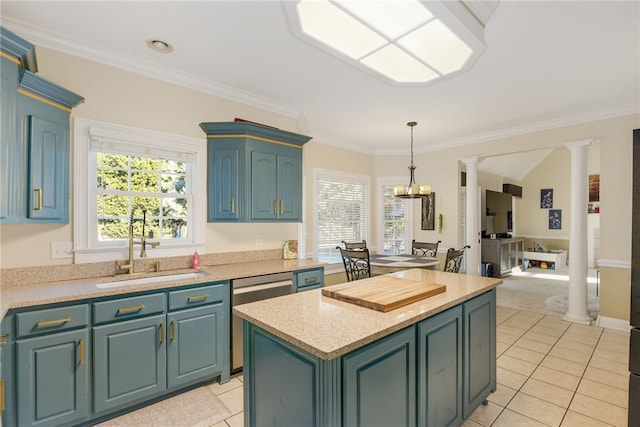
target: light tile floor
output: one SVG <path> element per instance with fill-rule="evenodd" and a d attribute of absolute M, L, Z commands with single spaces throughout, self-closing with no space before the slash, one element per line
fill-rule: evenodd
<path fill-rule="evenodd" d="M 487 406 L 480 406 L 462 426 L 508 427 L 553 426 L 572 427 L 627 426 L 629 332 L 569 323 L 557 316 L 498 306 L 497 315 L 497 391 L 489 396 Z M 234 427 L 243 425 L 243 375 L 237 375 L 224 385 L 214 384 L 208 385 L 234 415 L 211 427 Z"/>

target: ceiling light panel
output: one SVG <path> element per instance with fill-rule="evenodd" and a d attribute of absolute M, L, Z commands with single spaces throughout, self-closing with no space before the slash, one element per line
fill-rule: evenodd
<path fill-rule="evenodd" d="M 289 18 L 294 35 L 364 71 L 393 84 L 424 84 L 468 70 L 484 50 L 484 25 L 498 5 L 497 0 L 319 0 L 283 1 L 283 6 Z M 482 21 L 474 14 L 470 4 L 482 6 L 484 12 Z"/>
<path fill-rule="evenodd" d="M 377 1 L 347 0 L 336 0 L 335 3 L 343 7 L 386 36 L 391 39 L 395 39 L 420 26 L 432 19 L 433 15 L 417 0 L 399 0 L 391 1 L 387 0 Z"/>
<path fill-rule="evenodd" d="M 438 77 L 439 75 L 411 56 L 399 48 L 393 45 L 389 45 L 362 59 L 361 62 L 366 65 L 384 75 L 398 82 L 426 82 Z"/>
<path fill-rule="evenodd" d="M 388 41 L 373 31 L 365 25 L 355 19 L 339 8 L 327 1 L 303 0 L 298 3 L 297 8 L 301 26 L 303 32 L 334 48 L 353 59 L 357 59 L 383 46 Z"/>
<path fill-rule="evenodd" d="M 439 20 L 433 20 L 419 29 L 398 40 L 398 44 L 402 46 L 437 70 L 442 74 L 448 74 L 457 71 L 462 68 L 472 53 L 472 49 L 452 31 Z"/>

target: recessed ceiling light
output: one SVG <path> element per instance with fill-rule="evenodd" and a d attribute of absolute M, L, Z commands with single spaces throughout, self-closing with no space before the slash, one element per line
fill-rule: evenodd
<path fill-rule="evenodd" d="M 146 45 L 152 50 L 159 53 L 170 53 L 174 50 L 172 46 L 166 42 L 159 40 L 155 39 L 151 39 L 146 41 Z"/>

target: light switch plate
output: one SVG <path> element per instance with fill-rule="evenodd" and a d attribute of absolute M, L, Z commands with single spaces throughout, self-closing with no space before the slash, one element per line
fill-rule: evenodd
<path fill-rule="evenodd" d="M 68 259 L 73 258 L 73 246 L 72 242 L 61 242 L 51 241 L 51 259 Z"/>

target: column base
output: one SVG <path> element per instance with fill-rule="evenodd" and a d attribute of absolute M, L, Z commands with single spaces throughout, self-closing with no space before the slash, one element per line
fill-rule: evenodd
<path fill-rule="evenodd" d="M 581 324 L 590 326 L 593 321 L 590 316 L 586 315 L 576 315 L 568 313 L 565 314 L 562 319 L 566 321 Z"/>

